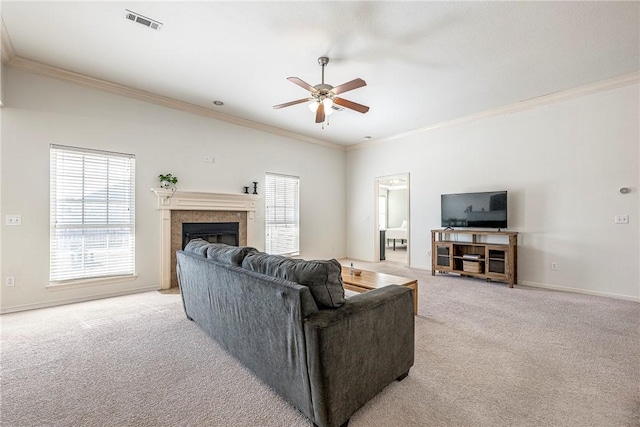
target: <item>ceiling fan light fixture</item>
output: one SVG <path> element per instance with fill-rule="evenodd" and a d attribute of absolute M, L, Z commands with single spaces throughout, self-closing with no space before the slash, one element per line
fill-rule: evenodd
<path fill-rule="evenodd" d="M 309 98 L 304 98 L 273 106 L 274 110 L 311 101 L 308 105 L 309 109 L 315 114 L 315 123 L 323 123 L 324 126 L 326 116 L 331 115 L 335 110 L 341 111 L 345 108 L 364 114 L 369 110 L 369 107 L 341 98 L 336 97 L 336 95 L 362 87 L 367 85 L 363 79 L 358 78 L 335 87 L 325 83 L 324 76 L 324 69 L 329 61 L 329 57 L 320 57 L 318 61 L 322 68 L 322 80 L 320 84 L 313 86 L 297 77 L 289 77 L 286 79 L 310 92 Z"/>
<path fill-rule="evenodd" d="M 334 110 L 332 108 L 334 104 L 332 99 L 328 97 L 326 97 L 321 101 L 324 107 L 324 111 L 326 116 L 333 114 Z"/>

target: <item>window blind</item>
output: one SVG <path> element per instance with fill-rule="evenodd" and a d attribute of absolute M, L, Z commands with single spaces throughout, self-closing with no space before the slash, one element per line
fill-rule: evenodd
<path fill-rule="evenodd" d="M 267 174 L 265 182 L 266 252 L 270 254 L 287 255 L 297 255 L 299 251 L 299 177 L 274 174 Z"/>
<path fill-rule="evenodd" d="M 54 282 L 128 275 L 135 274 L 135 155 L 108 152 L 55 145 L 50 145 L 50 281 Z"/>

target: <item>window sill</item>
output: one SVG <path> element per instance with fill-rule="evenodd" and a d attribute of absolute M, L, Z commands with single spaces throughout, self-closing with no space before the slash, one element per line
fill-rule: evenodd
<path fill-rule="evenodd" d="M 133 281 L 137 279 L 138 275 L 128 275 L 124 276 L 116 276 L 103 278 L 85 279 L 72 280 L 57 282 L 51 282 L 45 288 L 51 291 L 73 289 L 78 288 L 98 286 L 103 285 L 119 283 Z"/>

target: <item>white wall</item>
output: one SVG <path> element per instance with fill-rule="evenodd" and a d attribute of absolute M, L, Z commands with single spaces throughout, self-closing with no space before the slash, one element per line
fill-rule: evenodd
<path fill-rule="evenodd" d="M 390 189 L 387 197 L 388 209 L 388 228 L 397 228 L 401 226 L 404 220 L 408 220 L 407 204 L 407 189 Z"/>
<path fill-rule="evenodd" d="M 639 116 L 639 85 L 628 86 L 517 112 L 438 129 L 347 152 L 347 253 L 349 257 L 370 261 L 374 259 L 374 228 L 372 224 L 374 177 L 405 171 L 411 173 L 411 267 L 430 270 L 430 230 L 440 226 L 440 194 L 448 193 L 501 190 L 509 190 L 509 230 L 519 231 L 518 273 L 519 283 L 570 289 L 583 292 L 640 299 L 639 257 L 640 253 L 639 171 L 640 145 Z M 615 214 L 630 214 L 630 225 L 614 225 Z M 622 187 L 632 187 L 632 192 L 623 196 L 618 190 Z M 558 261 L 559 271 L 551 271 L 551 261 Z"/>
<path fill-rule="evenodd" d="M 5 106 L 2 110 L 1 183 L 2 219 L 6 213 L 22 214 L 23 225 L 19 227 L 2 226 L 1 277 L 15 276 L 16 287 L 1 287 L 1 308 L 5 311 L 84 299 L 118 293 L 159 287 L 159 246 L 160 214 L 155 208 L 157 201 L 149 188 L 158 186 L 157 174 L 170 173 L 179 177 L 179 190 L 230 193 L 240 193 L 255 180 L 259 182 L 259 194 L 263 189 L 265 171 L 300 176 L 301 228 L 301 256 L 305 258 L 345 257 L 345 152 L 238 126 L 7 68 L 5 72 Z M 136 268 L 139 278 L 133 282 L 69 290 L 47 291 L 49 268 L 49 143 L 110 150 L 136 154 Z M 258 248 L 264 249 L 264 203 L 257 213 Z M 216 164 L 204 163 L 204 155 L 215 155 Z"/>

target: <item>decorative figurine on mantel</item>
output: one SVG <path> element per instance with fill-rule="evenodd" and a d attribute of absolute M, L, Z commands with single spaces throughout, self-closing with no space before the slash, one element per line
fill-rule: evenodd
<path fill-rule="evenodd" d="M 245 186 L 244 189 L 244 194 L 249 194 L 249 186 Z"/>
<path fill-rule="evenodd" d="M 258 182 L 253 182 L 254 185 L 253 194 L 256 195 L 258 194 L 257 189 Z"/>

